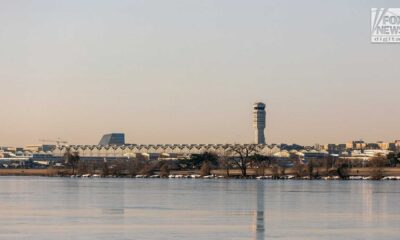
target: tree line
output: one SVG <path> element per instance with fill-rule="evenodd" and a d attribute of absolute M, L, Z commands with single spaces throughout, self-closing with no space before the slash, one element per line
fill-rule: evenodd
<path fill-rule="evenodd" d="M 275 178 L 285 175 L 288 168 L 279 164 L 279 158 L 261 155 L 258 150 L 257 145 L 253 144 L 248 145 L 234 145 L 222 153 L 206 152 L 199 154 L 193 154 L 189 158 L 174 160 L 158 160 L 150 161 L 143 156 L 139 155 L 134 158 L 127 158 L 115 159 L 111 161 L 106 160 L 102 162 L 82 160 L 77 152 L 72 152 L 68 149 L 64 155 L 64 161 L 67 167 L 71 169 L 72 174 L 94 174 L 99 172 L 105 176 L 111 175 L 120 176 L 152 175 L 156 173 L 163 177 L 168 177 L 171 171 L 181 171 L 185 170 L 196 171 L 201 175 L 210 175 L 212 170 L 218 169 L 223 170 L 226 176 L 230 178 L 232 169 L 236 169 L 240 171 L 242 177 L 248 177 L 248 169 L 255 169 L 257 175 L 265 175 L 265 169 L 272 171 L 272 176 Z M 292 172 L 298 177 L 308 177 L 311 179 L 320 177 L 319 169 L 325 169 L 326 174 L 331 175 L 337 175 L 344 179 L 348 177 L 348 169 L 361 166 L 372 168 L 374 177 L 378 178 L 383 175 L 382 169 L 385 167 L 394 167 L 400 164 L 400 154 L 391 153 L 387 156 L 379 155 L 369 160 L 366 165 L 344 158 L 336 158 L 331 156 L 320 159 L 313 159 L 305 163 L 294 155 L 289 157 Z"/>

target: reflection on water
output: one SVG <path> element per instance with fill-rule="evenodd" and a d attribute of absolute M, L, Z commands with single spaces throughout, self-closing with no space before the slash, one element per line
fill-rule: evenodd
<path fill-rule="evenodd" d="M 363 185 L 359 187 L 361 187 L 362 199 L 362 207 L 363 219 L 366 221 L 373 221 L 374 216 L 373 211 L 373 205 L 372 207 L 373 201 L 373 190 L 372 186 L 368 185 Z"/>
<path fill-rule="evenodd" d="M 349 181 L 285 181 L 173 179 L 89 179 L 11 177 L 0 177 L 0 239 L 23 240 L 51 240 L 83 239 L 87 240 L 152 239 L 258 239 L 305 239 L 309 240 L 318 239 L 398 239 L 398 230 L 400 226 L 400 188 L 397 182 Z"/>
<path fill-rule="evenodd" d="M 257 204 L 256 212 L 255 217 L 256 215 L 255 221 L 255 225 L 256 235 L 255 239 L 258 240 L 263 240 L 264 238 L 264 233 L 265 229 L 264 224 L 264 187 L 263 182 L 259 181 L 257 184 L 256 196 Z"/>
<path fill-rule="evenodd" d="M 102 208 L 102 212 L 104 216 L 111 217 L 110 215 L 115 218 L 119 216 L 122 220 L 123 219 L 125 211 L 125 202 L 124 204 L 125 198 L 125 193 L 123 185 L 124 185 L 124 182 L 121 182 L 122 187 L 112 188 L 114 189 L 107 188 L 107 192 L 111 194 L 116 197 L 112 197 L 113 204 L 111 205 L 104 205 Z"/>

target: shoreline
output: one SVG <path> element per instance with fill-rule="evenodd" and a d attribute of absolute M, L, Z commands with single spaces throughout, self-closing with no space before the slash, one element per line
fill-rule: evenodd
<path fill-rule="evenodd" d="M 56 177 L 109 178 L 148 178 L 179 179 L 183 178 L 188 179 L 213 179 L 217 178 L 224 179 L 260 179 L 283 180 L 289 179 L 292 180 L 378 180 L 382 179 L 395 180 L 400 180 L 400 167 L 394 167 L 390 168 L 383 168 L 379 169 L 369 168 L 350 168 L 346 169 L 346 177 L 341 178 L 336 174 L 329 174 L 330 169 L 322 168 L 316 168 L 313 172 L 313 176 L 310 178 L 309 174 L 298 175 L 295 169 L 289 168 L 278 174 L 273 172 L 271 168 L 259 169 L 248 169 L 246 177 L 241 176 L 239 169 L 229 169 L 229 176 L 227 175 L 227 171 L 222 169 L 212 170 L 209 175 L 203 176 L 200 175 L 198 170 L 190 170 L 170 171 L 169 174 L 162 177 L 159 171 L 155 171 L 153 175 L 145 175 L 141 174 L 133 175 L 126 174 L 120 175 L 102 175 L 100 170 L 90 173 L 78 174 L 72 174 L 71 169 L 59 169 L 55 168 L 37 169 L 0 169 L 0 176 L 33 176 Z M 379 172 L 379 177 L 376 176 L 378 170 Z"/>

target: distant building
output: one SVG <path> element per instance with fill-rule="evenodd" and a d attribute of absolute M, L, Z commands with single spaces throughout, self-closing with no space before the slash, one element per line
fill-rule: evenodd
<path fill-rule="evenodd" d="M 255 143 L 258 144 L 265 144 L 266 142 L 264 133 L 266 117 L 265 104 L 261 102 L 258 102 L 253 104 L 253 126 L 255 129 Z"/>
<path fill-rule="evenodd" d="M 299 151 L 305 149 L 303 146 L 295 144 L 290 145 L 286 144 L 281 144 L 277 146 L 282 150 L 286 150 L 289 151 L 294 150 Z"/>
<path fill-rule="evenodd" d="M 397 151 L 396 146 L 394 142 L 390 143 L 389 144 L 389 149 L 388 150 L 392 151 L 396 151 L 396 149 Z"/>
<path fill-rule="evenodd" d="M 117 145 L 125 145 L 125 137 L 124 133 L 112 133 L 108 134 L 104 134 L 99 143 L 100 146 Z"/>
<path fill-rule="evenodd" d="M 370 143 L 366 144 L 366 145 L 365 149 L 372 150 L 376 150 L 381 149 L 381 145 L 378 143 Z"/>
<path fill-rule="evenodd" d="M 314 145 L 314 149 L 318 151 L 325 150 L 325 149 L 324 145 L 318 144 L 318 143 Z"/>
<path fill-rule="evenodd" d="M 364 141 L 360 140 L 356 140 L 358 141 L 354 141 L 347 143 L 346 144 L 346 149 L 351 150 L 361 150 L 365 149 L 367 145 Z"/>
<path fill-rule="evenodd" d="M 350 157 L 355 160 L 356 159 L 362 159 L 367 160 L 375 156 L 382 155 L 382 156 L 386 156 L 390 151 L 386 150 L 374 149 L 369 149 L 367 150 L 362 151 L 360 150 L 354 150 L 350 152 Z"/>
<path fill-rule="evenodd" d="M 17 149 L 16 147 L 0 147 L 0 150 L 8 152 L 14 152 L 15 153 Z"/>
<path fill-rule="evenodd" d="M 384 150 L 388 150 L 390 146 L 391 145 L 387 142 L 378 141 L 377 143 L 379 147 L 379 149 Z"/>
<path fill-rule="evenodd" d="M 34 144 L 36 145 L 26 145 L 23 150 L 26 151 L 28 151 L 34 153 L 42 151 L 46 152 L 51 151 L 56 148 L 56 145 L 39 144 Z"/>
<path fill-rule="evenodd" d="M 345 151 L 346 151 L 346 144 L 328 144 L 325 146 L 325 150 L 329 152 L 331 154 L 339 154 Z"/>
<path fill-rule="evenodd" d="M 400 140 L 395 140 L 395 147 L 398 152 L 400 149 Z"/>
<path fill-rule="evenodd" d="M 329 157 L 329 153 L 325 151 L 321 151 L 311 150 L 313 151 L 305 152 L 304 155 L 304 162 L 308 163 L 309 162 L 313 160 L 324 160 L 328 158 Z"/>

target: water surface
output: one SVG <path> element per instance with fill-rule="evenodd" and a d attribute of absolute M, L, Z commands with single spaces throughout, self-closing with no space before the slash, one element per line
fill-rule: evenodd
<path fill-rule="evenodd" d="M 0 239 L 60 240 L 73 239 L 95 240 L 100 239 L 114 240 L 119 239 L 279 239 L 380 239 L 400 239 L 400 183 L 393 181 L 286 181 L 260 180 L 150 179 L 82 179 L 27 177 L 0 177 Z"/>

